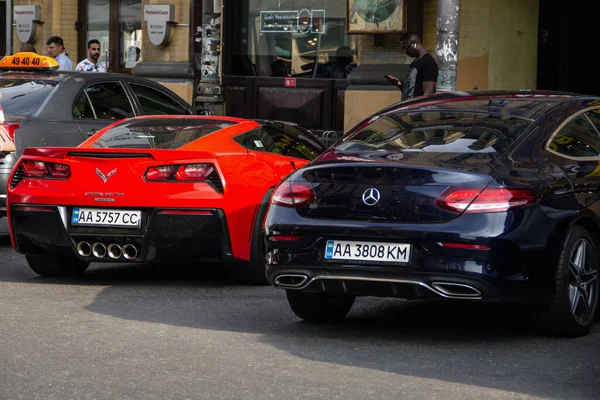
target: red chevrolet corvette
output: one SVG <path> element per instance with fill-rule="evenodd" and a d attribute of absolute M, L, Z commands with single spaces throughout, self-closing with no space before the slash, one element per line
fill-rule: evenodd
<path fill-rule="evenodd" d="M 303 166 L 322 152 L 325 147 L 309 132 L 296 124 L 210 116 L 148 116 L 122 120 L 103 129 L 76 148 L 27 148 L 11 173 L 7 199 L 12 246 L 25 256 L 31 269 L 40 275 L 55 276 L 82 274 L 91 262 L 182 262 L 190 264 L 209 260 L 242 261 L 239 272 L 246 280 L 265 281 L 261 229 L 272 189 L 292 171 Z"/>

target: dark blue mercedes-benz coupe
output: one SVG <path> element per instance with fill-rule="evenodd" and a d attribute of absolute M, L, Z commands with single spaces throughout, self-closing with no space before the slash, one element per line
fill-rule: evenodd
<path fill-rule="evenodd" d="M 353 128 L 317 159 L 288 176 L 273 193 L 264 226 L 268 282 L 278 288 L 286 289 L 288 301 L 294 314 L 305 320 L 333 320 L 345 317 L 357 296 L 399 297 L 408 299 L 433 297 L 474 301 L 501 301 L 531 305 L 537 326 L 548 333 L 564 336 L 580 336 L 589 332 L 599 305 L 600 207 L 600 98 L 574 94 L 537 91 L 471 92 L 447 92 L 402 102 L 378 112 Z"/>

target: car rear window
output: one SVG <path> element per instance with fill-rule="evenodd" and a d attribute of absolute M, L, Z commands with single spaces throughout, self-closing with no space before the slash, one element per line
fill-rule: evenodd
<path fill-rule="evenodd" d="M 236 122 L 225 121 L 216 119 L 172 118 L 167 119 L 153 118 L 128 121 L 118 125 L 107 131 L 95 141 L 92 147 L 103 148 L 125 148 L 148 149 L 177 149 L 218 130 L 234 125 Z"/>
<path fill-rule="evenodd" d="M 372 119 L 366 125 L 360 126 L 354 131 L 349 133 L 334 146 L 337 150 L 351 152 L 382 150 L 404 152 L 467 153 L 502 153 L 514 142 L 531 123 L 531 120 L 507 115 L 481 112 L 459 111 L 425 111 L 421 112 L 411 111 L 390 113 Z"/>
<path fill-rule="evenodd" d="M 0 102 L 5 115 L 30 116 L 34 114 L 59 82 L 47 80 L 2 79 L 0 79 Z"/>

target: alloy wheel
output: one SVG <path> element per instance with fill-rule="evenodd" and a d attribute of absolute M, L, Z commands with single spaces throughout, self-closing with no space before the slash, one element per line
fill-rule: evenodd
<path fill-rule="evenodd" d="M 572 313 L 575 319 L 582 325 L 587 325 L 595 315 L 595 310 L 598 305 L 598 272 L 596 258 L 593 248 L 586 238 L 581 238 L 576 243 L 570 258 L 569 267 L 569 299 Z"/>

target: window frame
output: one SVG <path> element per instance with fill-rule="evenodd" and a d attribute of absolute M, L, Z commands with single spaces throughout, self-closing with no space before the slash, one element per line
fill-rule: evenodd
<path fill-rule="evenodd" d="M 560 124 L 553 132 L 545 144 L 544 149 L 545 150 L 559 157 L 571 160 L 580 161 L 600 161 L 600 154 L 597 156 L 592 156 L 576 157 L 563 154 L 550 148 L 550 146 L 555 136 L 559 134 L 562 129 L 572 121 L 579 117 L 583 114 L 585 118 L 591 126 L 596 132 L 600 136 L 600 132 L 595 125 L 586 114 L 587 112 L 595 110 L 600 110 L 600 106 L 592 106 L 580 110 L 576 112 L 571 115 Z"/>
<path fill-rule="evenodd" d="M 87 121 L 94 120 L 98 120 L 96 112 L 94 107 L 88 94 L 86 90 L 85 89 L 81 91 L 75 96 L 73 103 L 71 114 L 72 119 L 78 121 L 82 120 Z M 78 118 L 73 115 L 73 111 L 75 107 L 78 100 L 82 95 L 84 95 L 91 109 L 94 116 L 93 119 L 87 118 Z"/>
<path fill-rule="evenodd" d="M 132 81 L 134 80 L 129 80 L 125 82 L 125 84 L 130 92 L 130 94 L 138 109 L 139 114 L 136 114 L 140 116 L 155 115 L 174 115 L 172 114 L 146 114 L 140 101 L 132 86 L 133 85 L 142 86 L 148 89 L 156 91 L 165 95 L 174 102 L 179 105 L 189 113 L 180 115 L 196 115 L 187 103 L 183 103 L 169 93 L 164 91 L 160 88 L 149 85 L 142 82 Z"/>
<path fill-rule="evenodd" d="M 137 104 L 133 100 L 130 94 L 125 86 L 121 80 L 115 79 L 110 79 L 105 81 L 102 80 L 98 81 L 93 81 L 82 87 L 74 98 L 71 109 L 72 110 L 75 106 L 76 102 L 79 98 L 82 93 L 84 93 L 89 103 L 91 108 L 94 115 L 94 119 L 86 118 L 75 118 L 71 110 L 71 114 L 71 118 L 76 121 L 111 121 L 109 120 L 99 119 L 93 103 L 87 92 L 88 89 L 96 85 L 101 85 L 113 83 L 120 85 L 124 92 L 130 104 L 133 113 L 133 117 L 140 116 L 139 111 L 137 108 Z"/>

